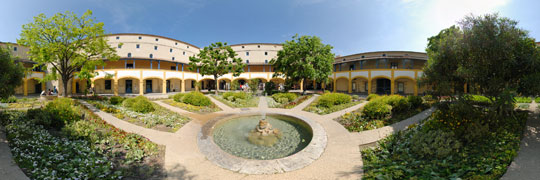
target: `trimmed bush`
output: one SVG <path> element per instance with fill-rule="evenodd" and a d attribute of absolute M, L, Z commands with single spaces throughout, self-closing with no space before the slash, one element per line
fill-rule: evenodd
<path fill-rule="evenodd" d="M 233 102 L 241 100 L 247 100 L 248 98 L 248 94 L 244 92 L 227 92 L 222 95 L 224 99 L 226 99 Z"/>
<path fill-rule="evenodd" d="M 294 93 L 278 93 L 273 95 L 272 94 L 272 98 L 276 101 L 283 104 L 284 103 L 292 102 L 293 101 L 297 99 L 298 95 Z M 286 101 L 284 100 L 279 100 L 283 98 L 287 99 Z"/>
<path fill-rule="evenodd" d="M 368 95 L 366 100 L 368 101 L 373 100 L 380 97 L 379 95 L 375 94 L 370 94 Z"/>
<path fill-rule="evenodd" d="M 152 103 L 146 97 L 142 96 L 138 96 L 134 98 L 129 98 L 123 101 L 123 106 L 133 111 L 141 113 L 146 113 L 151 112 L 155 110 Z"/>
<path fill-rule="evenodd" d="M 17 98 L 14 96 L 9 96 L 9 97 L 4 99 L 0 99 L 0 102 L 3 103 L 13 103 L 17 102 Z"/>
<path fill-rule="evenodd" d="M 532 101 L 533 100 L 529 97 L 516 97 L 514 98 L 517 103 L 531 103 Z"/>
<path fill-rule="evenodd" d="M 181 102 L 188 104 L 190 104 L 196 106 L 208 106 L 212 104 L 210 99 L 203 94 L 204 93 L 196 92 L 192 92 L 188 93 L 185 93 L 187 94 L 183 95 Z"/>
<path fill-rule="evenodd" d="M 186 93 L 178 93 L 172 96 L 172 97 L 174 101 L 178 102 L 182 102 L 182 99 L 185 94 Z"/>
<path fill-rule="evenodd" d="M 382 101 L 378 100 L 374 101 L 371 101 L 365 105 L 363 110 L 362 111 L 363 115 L 368 119 L 382 119 L 390 115 L 391 113 L 392 108 L 391 106 L 386 104 Z"/>
<path fill-rule="evenodd" d="M 410 104 L 412 109 L 413 108 L 417 108 L 421 106 L 423 102 L 423 99 L 419 96 L 409 96 L 408 95 L 407 100 Z"/>
<path fill-rule="evenodd" d="M 329 108 L 334 106 L 337 105 L 345 104 L 351 102 L 351 96 L 341 93 L 325 93 L 320 97 L 318 102 L 318 106 L 320 106 Z"/>
<path fill-rule="evenodd" d="M 109 101 L 110 103 L 114 105 L 118 105 L 122 103 L 123 102 L 125 98 L 118 96 L 114 96 L 110 98 Z"/>
<path fill-rule="evenodd" d="M 75 121 L 80 120 L 80 117 L 77 112 L 73 109 L 74 103 L 72 99 L 68 98 L 56 98 L 56 99 L 46 105 L 44 109 L 50 115 L 50 119 L 45 120 L 51 122 L 43 122 L 41 123 L 45 126 L 49 125 L 51 126 L 47 128 L 53 128 L 57 129 L 62 127 L 66 124 L 68 124 Z M 37 114 L 34 115 L 44 115 L 46 114 L 39 113 Z"/>

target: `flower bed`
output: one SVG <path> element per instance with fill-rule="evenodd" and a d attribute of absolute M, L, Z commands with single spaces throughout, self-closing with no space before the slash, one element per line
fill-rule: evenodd
<path fill-rule="evenodd" d="M 362 153 L 364 165 L 364 179 L 498 179 L 506 172 L 507 168 L 517 154 L 521 137 L 528 114 L 524 112 L 516 112 L 514 116 L 499 116 L 483 107 L 473 107 L 470 103 L 466 105 L 460 104 L 450 106 L 450 108 L 441 107 L 426 121 L 420 125 L 397 133 L 379 142 L 379 146 L 374 149 L 364 149 Z"/>
<path fill-rule="evenodd" d="M 250 93 L 240 92 L 228 92 L 215 96 L 217 95 L 212 95 L 215 99 L 231 107 L 236 108 L 258 107 L 259 98 Z"/>
<path fill-rule="evenodd" d="M 306 111 L 316 113 L 320 115 L 328 114 L 342 110 L 353 106 L 358 104 L 362 102 L 361 100 L 357 99 L 352 99 L 352 97 L 348 95 L 341 93 L 326 93 L 320 96 L 305 108 L 302 110 Z"/>
<path fill-rule="evenodd" d="M 298 96 L 297 94 L 293 93 L 277 93 L 273 95 L 272 94 L 271 98 L 267 98 L 268 102 L 268 107 L 273 108 L 281 108 L 290 109 L 295 107 L 299 104 L 312 97 L 312 95 Z"/>
<path fill-rule="evenodd" d="M 161 147 L 141 136 L 120 130 L 108 124 L 83 106 L 75 102 L 68 104 L 68 108 L 62 107 L 68 103 L 59 103 L 55 106 L 51 106 L 41 109 L 30 110 L 26 112 L 10 112 L 2 116 L 2 124 L 6 125 L 7 135 L 14 159 L 22 170 L 32 179 L 120 179 L 124 178 L 151 179 L 164 177 L 163 167 L 164 157 L 164 147 Z M 54 108 L 71 109 L 70 115 L 60 114 Z M 55 123 L 47 123 L 58 120 L 66 122 L 63 127 L 57 127 Z M 61 119 L 76 114 L 77 119 Z"/>
<path fill-rule="evenodd" d="M 199 113 L 204 113 L 221 111 L 221 109 L 214 104 L 213 104 L 209 106 L 195 106 L 193 105 L 180 102 L 177 102 L 171 99 L 168 99 L 161 101 L 172 106 L 174 106 L 183 109 L 187 111 Z"/>
<path fill-rule="evenodd" d="M 127 103 L 122 103 L 115 105 L 110 103 L 110 101 L 104 99 L 102 100 L 86 100 L 91 104 L 97 108 L 105 112 L 113 114 L 114 116 L 118 118 L 143 127 L 150 128 L 157 130 L 169 132 L 174 132 L 181 128 L 184 124 L 188 123 L 190 119 L 186 117 L 180 115 L 156 104 L 152 102 L 148 101 L 149 105 L 142 106 L 141 103 L 135 102 L 134 105 L 139 105 L 141 109 L 138 112 L 132 108 L 127 107 L 123 106 Z M 147 110 L 147 108 L 154 109 L 152 110 Z M 124 100 L 129 102 L 129 99 Z"/>
<path fill-rule="evenodd" d="M 425 110 L 430 107 L 430 103 L 423 101 L 419 96 L 410 96 L 406 98 L 396 95 L 391 96 L 385 96 L 374 98 L 369 98 L 372 100 L 362 108 L 361 108 L 337 118 L 336 120 L 351 132 L 357 132 L 379 128 L 396 123 L 411 117 Z"/>
<path fill-rule="evenodd" d="M 44 100 L 40 100 L 37 98 L 24 98 L 18 99 L 13 96 L 5 100 L 1 103 L 0 108 L 7 109 L 17 109 L 32 108 L 36 108 L 40 107 L 44 105 L 50 101 Z"/>
<path fill-rule="evenodd" d="M 191 112 L 202 113 L 213 112 L 220 111 L 221 109 L 211 102 L 211 100 L 203 94 L 199 92 L 193 91 L 195 92 L 183 93 L 178 93 L 169 97 L 170 98 L 162 101 L 165 103 Z"/>

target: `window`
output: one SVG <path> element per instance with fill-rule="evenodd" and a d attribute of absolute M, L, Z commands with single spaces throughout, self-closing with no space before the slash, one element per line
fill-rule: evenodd
<path fill-rule="evenodd" d="M 111 90 L 111 80 L 105 80 L 105 90 Z"/>
<path fill-rule="evenodd" d="M 249 56 L 249 52 L 246 52 L 246 56 Z"/>
<path fill-rule="evenodd" d="M 132 63 L 128 64 L 126 64 L 126 69 L 133 69 L 134 67 Z"/>
<path fill-rule="evenodd" d="M 171 54 L 173 51 L 172 47 L 170 50 Z"/>
<path fill-rule="evenodd" d="M 391 69 L 397 69 L 398 67 L 398 63 L 394 62 L 392 62 L 391 65 Z"/>
<path fill-rule="evenodd" d="M 365 58 L 365 56 L 361 56 L 361 58 Z"/>
<path fill-rule="evenodd" d="M 149 54 L 149 58 L 153 58 L 153 54 Z"/>
<path fill-rule="evenodd" d="M 186 54 L 184 50 L 183 55 L 185 55 Z"/>
<path fill-rule="evenodd" d="M 140 48 L 140 44 L 137 44 L 136 47 L 137 49 Z"/>
<path fill-rule="evenodd" d="M 360 67 L 359 65 L 359 69 L 363 69 L 364 65 L 365 65 L 366 61 L 359 61 Z"/>
<path fill-rule="evenodd" d="M 119 38 L 119 36 L 116 36 L 117 41 Z"/>
<path fill-rule="evenodd" d="M 127 56 L 129 59 L 131 57 L 131 53 L 128 53 Z"/>
<path fill-rule="evenodd" d="M 194 85 L 195 81 L 192 80 L 191 83 L 191 88 L 192 88 L 196 87 Z"/>
<path fill-rule="evenodd" d="M 246 60 L 246 63 L 249 64 L 249 60 Z"/>
<path fill-rule="evenodd" d="M 241 47 L 244 48 L 244 46 Z"/>
<path fill-rule="evenodd" d="M 398 93 L 403 93 L 404 91 L 404 83 L 402 82 L 398 82 Z"/>
<path fill-rule="evenodd" d="M 355 65 L 353 64 L 349 66 L 349 70 L 355 70 Z"/>
<path fill-rule="evenodd" d="M 268 64 L 268 60 L 265 60 L 265 64 Z"/>
<path fill-rule="evenodd" d="M 172 57 L 173 62 L 175 59 L 175 57 Z"/>
<path fill-rule="evenodd" d="M 175 45 L 178 45 L 177 41 L 176 43 L 175 41 Z"/>
<path fill-rule="evenodd" d="M 383 57 L 387 56 L 385 55 L 387 54 L 382 54 Z"/>
<path fill-rule="evenodd" d="M 155 41 L 158 41 L 160 39 L 156 38 Z"/>
<path fill-rule="evenodd" d="M 154 46 L 154 50 L 157 50 L 158 48 L 158 46 Z"/>
<path fill-rule="evenodd" d="M 268 52 L 263 53 L 266 55 L 268 55 Z"/>
<path fill-rule="evenodd" d="M 137 38 L 140 40 L 143 38 L 140 36 Z"/>
<path fill-rule="evenodd" d="M 16 51 L 17 51 L 17 47 L 14 47 L 13 50 Z"/>
<path fill-rule="evenodd" d="M 176 70 L 176 66 L 172 66 L 171 65 L 170 70 Z"/>
<path fill-rule="evenodd" d="M 258 45 L 258 48 L 260 48 L 260 45 Z"/>
<path fill-rule="evenodd" d="M 189 49 L 189 46 L 186 47 Z"/>
<path fill-rule="evenodd" d="M 118 44 L 118 49 L 119 49 L 123 46 L 121 44 Z"/>

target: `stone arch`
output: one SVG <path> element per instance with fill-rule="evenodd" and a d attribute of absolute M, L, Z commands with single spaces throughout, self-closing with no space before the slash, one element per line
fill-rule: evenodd
<path fill-rule="evenodd" d="M 411 95 L 415 94 L 415 89 L 417 85 L 415 80 L 413 78 L 406 76 L 401 76 L 394 78 L 394 87 L 391 88 L 393 88 L 395 93 L 405 95 Z"/>
<path fill-rule="evenodd" d="M 371 91 L 372 93 L 383 94 L 391 94 L 391 78 L 387 76 L 376 76 L 372 78 L 371 79 Z"/>
<path fill-rule="evenodd" d="M 140 92 L 140 81 L 141 81 L 138 77 L 132 76 L 124 76 L 118 79 L 118 93 L 123 94 L 139 94 Z"/>
<path fill-rule="evenodd" d="M 168 77 L 170 78 L 166 78 L 166 92 L 181 92 L 182 88 L 182 78 L 176 77 Z"/>
<path fill-rule="evenodd" d="M 369 80 L 367 77 L 363 76 L 354 76 L 356 77 L 352 77 L 350 86 L 353 93 L 367 93 L 368 91 L 368 84 Z"/>
<path fill-rule="evenodd" d="M 336 91 L 341 92 L 348 92 L 349 86 L 349 79 L 345 77 L 337 77 L 335 83 L 336 81 Z"/>

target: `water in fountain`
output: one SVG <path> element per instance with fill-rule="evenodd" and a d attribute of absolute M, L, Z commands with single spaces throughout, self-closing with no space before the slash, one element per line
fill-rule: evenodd
<path fill-rule="evenodd" d="M 288 156 L 301 150 L 308 145 L 311 140 L 312 135 L 311 128 L 303 122 L 293 117 L 278 115 L 269 115 L 261 114 L 234 118 L 217 125 L 213 131 L 213 138 L 215 143 L 223 150 L 236 156 L 251 159 L 259 159 L 263 160 L 270 159 L 274 159 Z M 267 134 L 264 137 L 263 133 Z M 264 117 L 266 119 L 261 121 Z M 273 130 L 280 129 L 277 131 Z"/>

